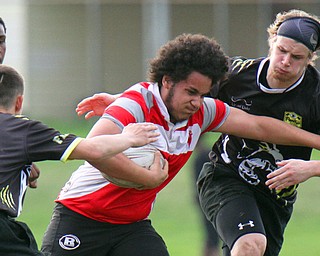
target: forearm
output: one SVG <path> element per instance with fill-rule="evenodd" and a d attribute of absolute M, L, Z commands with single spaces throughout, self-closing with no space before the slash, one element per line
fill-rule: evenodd
<path fill-rule="evenodd" d="M 284 122 L 270 117 L 250 115 L 243 111 L 234 108 L 230 108 L 230 113 L 225 122 L 217 131 L 233 135 L 240 137 L 258 140 L 276 144 L 288 145 L 297 146 L 304 146 L 312 148 L 319 149 L 320 147 L 320 136 L 306 131 Z"/>
<path fill-rule="evenodd" d="M 305 170 L 309 172 L 309 177 L 320 177 L 320 161 L 318 160 L 312 160 L 310 161 L 305 161 L 305 163 L 307 163 Z"/>
<path fill-rule="evenodd" d="M 316 134 L 311 133 L 284 122 L 272 118 L 264 117 L 260 117 L 261 121 L 258 126 L 256 135 L 258 138 L 260 133 L 261 137 L 259 140 L 273 143 L 278 144 L 298 146 L 304 146 L 312 148 L 319 149 L 320 145 L 320 136 Z"/>
<path fill-rule="evenodd" d="M 140 166 L 136 164 L 132 161 L 122 154 L 119 154 L 111 158 L 97 161 L 89 161 L 94 167 L 112 177 L 128 181 L 148 187 L 154 187 L 155 185 L 159 185 L 159 178 L 153 175 L 154 173 L 147 169 Z"/>
<path fill-rule="evenodd" d="M 70 158 L 84 159 L 88 161 L 91 160 L 93 161 L 101 158 L 105 158 L 110 157 L 123 151 L 131 147 L 136 147 L 145 145 L 153 142 L 157 140 L 160 134 L 156 131 L 157 127 L 153 124 L 149 123 L 132 123 L 125 127 L 124 128 L 121 134 L 111 134 L 89 137 L 88 137 L 79 144 Z"/>
<path fill-rule="evenodd" d="M 267 177 L 268 179 L 265 184 L 271 189 L 275 189 L 279 190 L 294 185 L 301 183 L 313 177 L 320 177 L 320 160 L 306 161 L 298 159 L 288 159 L 290 160 L 285 160 L 277 163 L 278 169 L 268 174 Z"/>
<path fill-rule="evenodd" d="M 82 140 L 70 155 L 68 159 L 83 159 L 87 161 L 97 161 L 101 159 L 107 158 L 119 153 L 131 147 L 132 143 L 130 139 L 131 138 L 125 139 L 124 138 L 123 134 L 118 134 L 114 135 L 103 135 Z"/>

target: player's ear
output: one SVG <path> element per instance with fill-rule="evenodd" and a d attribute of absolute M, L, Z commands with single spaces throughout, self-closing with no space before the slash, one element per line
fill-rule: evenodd
<path fill-rule="evenodd" d="M 17 114 L 21 114 L 22 110 L 23 100 L 23 95 L 19 95 L 18 97 L 17 95 L 15 106 L 15 113 Z"/>
<path fill-rule="evenodd" d="M 309 56 L 308 57 L 308 61 L 307 65 L 312 65 L 312 63 L 317 57 L 316 56 L 316 52 L 310 52 Z"/>
<path fill-rule="evenodd" d="M 165 75 L 164 75 L 162 79 L 162 85 L 167 89 L 169 89 L 172 85 L 173 84 L 172 81 L 169 76 Z"/>

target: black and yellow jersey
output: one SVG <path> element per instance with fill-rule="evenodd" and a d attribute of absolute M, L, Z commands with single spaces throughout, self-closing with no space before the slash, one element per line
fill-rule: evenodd
<path fill-rule="evenodd" d="M 63 156 L 77 136 L 69 134 L 63 134 L 37 121 L 33 121 L 23 116 L 14 116 L 10 114 L 0 113 L 0 211 L 4 212 L 11 217 L 16 217 L 21 213 L 25 193 L 27 186 L 32 162 L 47 160 L 62 160 Z"/>
<path fill-rule="evenodd" d="M 251 114 L 271 117 L 282 120 L 295 126 L 308 131 L 319 134 L 320 130 L 320 76 L 318 71 L 313 67 L 309 65 L 302 77 L 287 89 L 271 89 L 268 85 L 266 79 L 266 75 L 269 63 L 269 58 L 247 59 L 240 57 L 234 57 L 230 69 L 230 74 L 227 80 L 214 87 L 212 91 L 212 96 L 221 100 L 227 103 L 231 106 L 241 109 Z M 287 146 L 279 145 L 222 134 L 213 147 L 213 151 L 217 157 L 219 162 L 229 166 L 237 176 L 255 188 L 270 194 L 270 191 L 265 185 L 266 175 L 276 169 L 276 161 L 294 158 L 308 160 L 310 159 L 312 149 L 304 147 Z M 281 197 L 284 198 L 291 195 L 295 192 L 295 186 L 281 191 L 275 191 L 271 192 L 277 198 Z M 283 132 L 279 129 L 279 133 Z"/>

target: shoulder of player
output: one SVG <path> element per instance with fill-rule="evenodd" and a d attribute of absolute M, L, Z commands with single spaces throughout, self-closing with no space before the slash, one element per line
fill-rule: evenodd
<path fill-rule="evenodd" d="M 5 124 L 5 123 L 8 124 L 12 125 L 12 123 L 25 123 L 30 121 L 31 120 L 27 117 L 23 115 L 14 115 L 7 113 L 0 113 L 0 121 Z"/>
<path fill-rule="evenodd" d="M 15 115 L 11 117 L 17 121 L 17 122 L 29 124 L 29 125 L 32 124 L 40 124 L 45 126 L 42 122 L 35 120 L 29 118 L 28 116 L 24 115 Z"/>
<path fill-rule="evenodd" d="M 30 119 L 30 118 L 24 115 L 12 115 L 12 122 L 16 123 L 17 125 L 20 124 L 20 127 L 23 126 L 27 127 L 27 129 L 41 130 L 45 130 L 50 129 L 48 130 L 53 130 L 55 129 L 51 128 L 42 122 L 37 120 Z"/>
<path fill-rule="evenodd" d="M 222 101 L 221 100 L 208 97 L 204 97 L 203 108 L 205 112 L 207 108 L 209 110 L 213 109 L 218 110 L 223 109 L 223 110 L 228 107 L 228 104 L 227 104 Z M 210 110 L 209 112 L 211 112 Z"/>
<path fill-rule="evenodd" d="M 125 100 L 127 99 L 135 101 L 140 105 L 146 105 L 149 109 L 154 103 L 154 99 L 157 97 L 154 91 L 156 85 L 152 83 L 148 82 L 142 82 L 134 84 L 130 87 L 119 97 Z"/>
<path fill-rule="evenodd" d="M 130 96 L 131 98 L 133 94 L 134 95 L 137 97 L 142 96 L 148 93 L 149 92 L 150 94 L 150 90 L 147 89 L 151 86 L 152 86 L 152 84 L 147 82 L 140 82 L 131 86 L 127 89 L 124 92 L 120 97 L 128 97 L 128 95 L 132 95 Z"/>
<path fill-rule="evenodd" d="M 27 116 L 23 115 L 19 114 L 21 115 L 14 115 L 15 118 L 19 118 L 25 120 L 30 120 Z"/>
<path fill-rule="evenodd" d="M 254 69 L 258 68 L 259 64 L 263 59 L 263 58 L 252 59 L 243 57 L 241 56 L 231 57 L 230 69 L 229 72 L 231 77 L 234 75 L 241 73 L 249 69 Z"/>
<path fill-rule="evenodd" d="M 201 111 L 198 111 L 196 115 L 197 120 L 201 120 L 200 123 L 201 123 L 202 131 L 212 131 L 212 130 L 217 128 L 224 123 L 224 122 L 229 114 L 230 110 L 230 109 L 229 105 L 221 101 L 221 100 L 210 98 L 205 97 L 204 102 L 201 108 Z"/>
<path fill-rule="evenodd" d="M 11 134 L 24 134 L 24 136 L 26 136 L 38 134 L 43 134 L 43 132 L 50 131 L 51 134 L 53 132 L 49 130 L 55 130 L 51 128 L 50 128 L 44 124 L 39 121 L 32 120 L 30 119 L 26 116 L 22 115 L 0 114 L 0 123 L 1 131 L 6 131 L 10 133 Z"/>
<path fill-rule="evenodd" d="M 136 83 L 132 85 L 127 89 L 124 92 L 121 96 L 125 95 L 125 93 L 136 91 L 137 92 L 141 92 L 147 90 L 148 90 L 149 87 L 153 85 L 152 83 L 148 82 L 139 82 L 137 83 Z"/>

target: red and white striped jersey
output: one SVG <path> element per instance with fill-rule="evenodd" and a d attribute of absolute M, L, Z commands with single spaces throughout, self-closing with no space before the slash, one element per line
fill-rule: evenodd
<path fill-rule="evenodd" d="M 160 138 L 153 144 L 162 154 L 169 164 L 169 176 L 167 180 L 157 188 L 146 190 L 138 190 L 131 188 L 122 188 L 112 184 L 102 177 L 101 173 L 87 162 L 81 166 L 73 173 L 70 179 L 62 189 L 58 197 L 57 201 L 74 211 L 87 217 L 94 219 L 98 221 L 119 224 L 126 224 L 142 220 L 148 217 L 152 209 L 153 203 L 158 192 L 162 190 L 175 176 L 188 160 L 196 145 L 201 134 L 209 131 L 213 131 L 223 124 L 229 113 L 229 107 L 221 101 L 209 98 L 205 98 L 203 104 L 199 110 L 187 120 L 174 124 L 170 122 L 169 114 L 165 105 L 160 96 L 158 85 L 145 82 L 136 84 L 131 87 L 122 94 L 123 95 L 107 108 L 102 118 L 108 118 L 115 122 L 121 129 L 129 123 L 142 122 L 152 122 L 157 126 L 160 133 Z"/>

